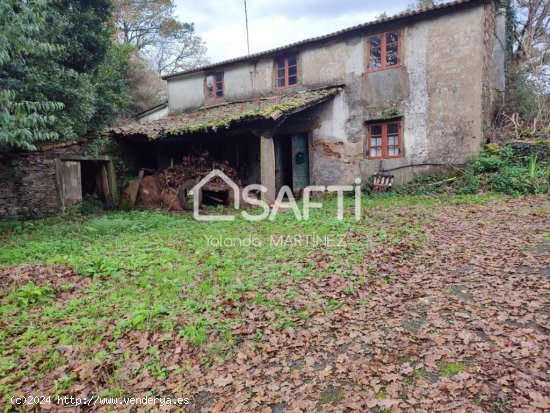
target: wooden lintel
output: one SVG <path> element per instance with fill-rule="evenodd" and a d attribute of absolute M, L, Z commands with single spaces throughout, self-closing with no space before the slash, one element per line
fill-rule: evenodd
<path fill-rule="evenodd" d="M 111 161 L 113 156 L 107 155 L 92 156 L 73 154 L 63 154 L 59 156 L 59 160 L 60 159 L 64 161 Z"/>

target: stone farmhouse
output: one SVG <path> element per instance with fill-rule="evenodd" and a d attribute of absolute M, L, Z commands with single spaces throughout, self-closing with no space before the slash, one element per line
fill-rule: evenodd
<path fill-rule="evenodd" d="M 505 88 L 504 63 L 505 14 L 492 0 L 459 0 L 419 11 L 401 14 L 267 51 L 167 76 L 169 96 L 167 105 L 158 108 L 169 116 L 160 119 L 157 111 L 150 111 L 135 124 L 113 129 L 112 134 L 121 141 L 141 142 L 150 158 L 153 145 L 156 159 L 150 159 L 150 167 L 162 168 L 193 149 L 207 150 L 216 157 L 227 160 L 238 168 L 244 183 L 261 183 L 269 189 L 270 197 L 283 185 L 289 185 L 296 193 L 305 185 L 351 184 L 357 176 L 365 182 L 371 174 L 381 171 L 391 171 L 399 182 L 405 182 L 418 174 L 463 163 L 468 155 L 476 154 L 484 140 L 484 131 L 490 124 L 496 103 L 502 99 Z"/>
<path fill-rule="evenodd" d="M 360 177 L 364 183 L 376 172 L 390 172 L 399 184 L 424 173 L 444 170 L 464 163 L 467 157 L 478 152 L 495 111 L 505 92 L 505 13 L 494 0 L 460 0 L 385 18 L 286 46 L 166 76 L 169 100 L 136 116 L 134 123 L 113 128 L 108 132 L 118 143 L 127 159 L 130 175 L 144 168 L 158 171 L 177 163 L 186 155 L 204 153 L 235 168 L 242 184 L 262 183 L 268 190 L 266 197 L 271 202 L 282 186 L 287 185 L 297 194 L 306 185 L 349 185 Z M 85 156 L 85 144 L 74 144 L 35 153 L 0 155 L 21 168 L 21 182 L 3 184 L 0 173 L 0 217 L 43 216 L 77 201 L 89 187 L 100 187 L 103 198 L 113 203 L 116 197 L 116 180 L 111 158 Z M 25 183 L 37 182 L 36 173 L 42 182 L 37 195 L 18 197 L 28 191 Z"/>

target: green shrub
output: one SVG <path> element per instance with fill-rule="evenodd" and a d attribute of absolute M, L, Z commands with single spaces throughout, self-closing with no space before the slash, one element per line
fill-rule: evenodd
<path fill-rule="evenodd" d="M 527 173 L 526 168 L 518 166 L 508 166 L 508 165 L 496 172 L 492 173 L 488 176 L 488 181 L 489 189 L 495 192 L 499 192 L 511 195 L 525 195 L 530 193 L 534 193 L 534 186 Z"/>
<path fill-rule="evenodd" d="M 519 195 L 549 193 L 550 189 L 550 162 L 549 158 L 550 150 L 547 145 L 522 143 L 518 143 L 499 148 L 491 144 L 485 146 L 478 157 L 469 160 L 462 172 L 443 175 L 430 174 L 417 178 L 403 186 L 396 188 L 396 192 L 402 194 L 426 194 L 443 193 L 451 191 L 457 194 L 473 194 L 483 191 L 489 191 L 502 193 L 510 195 Z"/>
<path fill-rule="evenodd" d="M 480 192 L 481 183 L 480 179 L 475 173 L 475 168 L 468 168 L 461 178 L 457 180 L 455 184 L 453 185 L 453 189 L 456 194 L 474 194 Z"/>
<path fill-rule="evenodd" d="M 498 171 L 502 167 L 505 162 L 501 157 L 497 156 L 481 156 L 476 159 L 472 166 L 473 172 L 477 174 L 488 172 L 494 172 Z"/>
<path fill-rule="evenodd" d="M 427 174 L 416 178 L 411 181 L 405 185 L 402 185 L 396 188 L 396 192 L 400 194 L 407 195 L 420 195 L 432 193 L 443 193 L 445 190 L 445 185 L 437 185 L 437 183 L 445 180 L 448 176 L 437 174 Z"/>

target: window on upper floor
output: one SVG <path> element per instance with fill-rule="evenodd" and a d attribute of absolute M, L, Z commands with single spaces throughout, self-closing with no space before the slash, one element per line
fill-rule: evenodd
<path fill-rule="evenodd" d="M 399 67 L 400 65 L 400 31 L 393 31 L 368 37 L 368 71 L 376 71 Z"/>
<path fill-rule="evenodd" d="M 289 56 L 280 58 L 275 60 L 276 78 L 276 84 L 277 88 L 282 88 L 297 85 L 298 83 L 298 61 L 297 56 Z"/>
<path fill-rule="evenodd" d="M 391 121 L 382 123 L 370 124 L 368 127 L 368 151 L 367 155 L 369 159 L 384 159 L 401 157 L 402 150 L 401 127 L 401 121 Z"/>
<path fill-rule="evenodd" d="M 224 72 L 218 72 L 216 73 L 212 73 L 206 76 L 205 86 L 206 92 L 206 96 L 207 100 L 218 100 L 223 99 L 224 95 Z"/>

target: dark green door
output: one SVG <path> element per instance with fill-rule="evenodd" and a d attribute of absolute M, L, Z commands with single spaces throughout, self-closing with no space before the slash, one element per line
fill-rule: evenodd
<path fill-rule="evenodd" d="M 293 135 L 291 139 L 292 155 L 292 170 L 293 192 L 297 195 L 302 189 L 310 184 L 309 169 L 309 162 L 308 139 L 307 134 L 300 134 L 296 135 Z"/>

